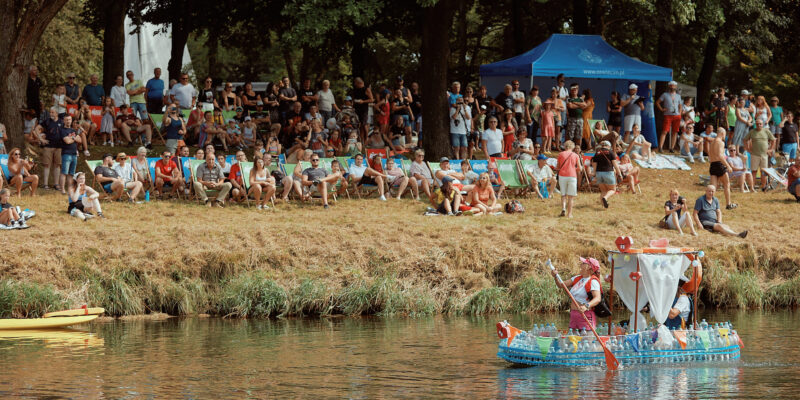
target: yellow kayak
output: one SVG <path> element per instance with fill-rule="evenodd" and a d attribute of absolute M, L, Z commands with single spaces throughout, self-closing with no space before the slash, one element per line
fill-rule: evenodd
<path fill-rule="evenodd" d="M 64 327 L 88 322 L 98 318 L 98 315 L 86 315 L 82 316 L 46 318 L 20 319 L 0 319 L 0 330 L 17 330 L 40 329 L 44 329 Z"/>
<path fill-rule="evenodd" d="M 104 313 L 104 308 L 98 307 L 92 308 L 82 308 L 51 312 L 44 314 L 42 318 L 61 317 L 76 316 L 95 315 L 99 315 Z"/>

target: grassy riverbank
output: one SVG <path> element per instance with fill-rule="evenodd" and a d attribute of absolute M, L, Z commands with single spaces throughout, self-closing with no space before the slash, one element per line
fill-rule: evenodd
<path fill-rule="evenodd" d="M 669 187 L 676 187 L 692 202 L 703 192 L 696 175 L 707 171 L 706 163 L 691 172 L 643 170 L 641 195 L 622 194 L 613 198 L 610 210 L 602 210 L 597 194 L 580 193 L 573 220 L 559 219 L 560 201 L 523 200 L 527 213 L 487 218 L 422 216 L 425 204 L 413 201 L 342 200 L 330 209 L 294 203 L 266 212 L 237 206 L 211 210 L 195 204 L 166 201 L 135 205 L 103 203 L 108 219 L 83 222 L 66 215 L 66 198 L 51 191 L 36 198 L 11 199 L 13 204 L 33 209 L 39 214 L 25 231 L 3 231 L 3 255 L 0 259 L 0 317 L 36 316 L 48 310 L 83 304 L 105 307 L 112 316 L 164 312 L 174 315 L 201 313 L 237 316 L 272 316 L 281 315 L 482 313 L 502 311 L 539 311 L 559 309 L 567 304 L 544 269 L 543 261 L 551 257 L 561 270 L 575 272 L 577 255 L 601 258 L 619 234 L 633 236 L 639 246 L 653 238 L 668 237 L 673 245 L 705 249 L 706 280 L 702 297 L 704 304 L 723 307 L 779 307 L 799 305 L 800 291 L 798 244 L 791 239 L 800 223 L 797 204 L 789 201 L 787 193 L 733 193 L 739 208 L 724 213 L 725 221 L 737 230 L 750 229 L 747 240 L 700 232 L 697 238 L 657 228 Z"/>

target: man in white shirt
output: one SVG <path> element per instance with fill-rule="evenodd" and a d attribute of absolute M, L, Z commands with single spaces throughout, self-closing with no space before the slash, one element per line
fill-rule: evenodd
<path fill-rule="evenodd" d="M 433 174 L 436 182 L 440 188 L 443 184 L 444 177 L 449 176 L 452 180 L 454 186 L 460 191 L 468 191 L 472 189 L 474 185 L 464 185 L 460 182 L 465 179 L 465 175 L 462 173 L 454 170 L 450 168 L 450 160 L 446 157 L 442 157 L 440 160 L 440 169 Z"/>
<path fill-rule="evenodd" d="M 539 154 L 537 157 L 537 164 L 531 165 L 527 167 L 526 173 L 530 179 L 530 185 L 540 199 L 543 199 L 549 197 L 549 192 L 556 187 L 556 183 L 557 183 L 552 170 L 547 164 L 547 157 L 543 154 Z M 546 187 L 548 196 L 544 196 L 542 184 Z"/>
<path fill-rule="evenodd" d="M 681 136 L 679 146 L 680 144 L 680 152 L 681 156 L 687 157 L 691 163 L 694 163 L 694 154 L 702 152 L 704 141 L 702 137 L 694 135 L 694 124 L 689 124 L 684 127 L 685 130 Z M 705 162 L 705 161 L 701 153 L 701 162 Z"/>
<path fill-rule="evenodd" d="M 356 186 L 367 184 L 376 185 L 380 196 L 380 200 L 385 201 L 387 200 L 384 193 L 385 189 L 384 184 L 384 179 L 388 178 L 388 176 L 377 171 L 363 163 L 363 155 L 357 154 L 354 159 L 354 163 L 348 168 L 349 178 Z"/>
<path fill-rule="evenodd" d="M 680 123 L 683 110 L 681 98 L 677 91 L 677 82 L 671 80 L 668 84 L 668 91 L 661 95 L 655 104 L 663 114 L 663 128 L 659 140 L 659 151 L 662 151 L 664 141 L 668 132 L 671 136 L 669 151 L 674 149 L 677 137 L 680 130 Z"/>
<path fill-rule="evenodd" d="M 518 80 L 512 80 L 512 88 L 513 90 L 511 96 L 513 100 L 513 107 L 517 124 L 517 126 L 521 127 L 525 126 L 524 112 L 525 110 L 525 93 L 519 90 L 520 84 Z"/>
<path fill-rule="evenodd" d="M 471 113 L 470 108 L 465 105 L 463 98 L 458 98 L 453 106 L 450 107 L 450 123 L 451 145 L 456 159 L 466 159 L 467 155 L 468 141 L 467 142 L 468 127 L 471 126 Z"/>
<path fill-rule="evenodd" d="M 497 128 L 497 119 L 494 117 L 490 117 L 488 122 L 489 126 L 484 132 L 482 136 L 482 146 L 485 154 L 490 157 L 497 157 L 501 155 L 503 150 L 503 135 L 501 130 Z"/>
<path fill-rule="evenodd" d="M 624 118 L 623 127 L 625 132 L 623 141 L 627 143 L 630 139 L 630 134 L 634 125 L 641 127 L 641 113 L 644 108 L 644 102 L 639 100 L 642 99 L 637 94 L 638 86 L 635 84 L 630 84 L 628 93 L 622 96 L 620 104 L 624 112 Z"/>
<path fill-rule="evenodd" d="M 198 95 L 198 91 L 194 87 L 189 81 L 188 74 L 182 74 L 179 83 L 176 83 L 169 92 L 171 102 L 178 102 L 181 108 L 190 110 L 194 108 L 196 100 Z"/>

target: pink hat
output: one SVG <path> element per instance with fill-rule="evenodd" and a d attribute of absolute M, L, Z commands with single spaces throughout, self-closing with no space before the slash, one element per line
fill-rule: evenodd
<path fill-rule="evenodd" d="M 582 263 L 587 264 L 591 267 L 593 272 L 598 272 L 600 268 L 600 264 L 598 260 L 594 258 L 587 258 L 579 257 L 581 262 Z"/>

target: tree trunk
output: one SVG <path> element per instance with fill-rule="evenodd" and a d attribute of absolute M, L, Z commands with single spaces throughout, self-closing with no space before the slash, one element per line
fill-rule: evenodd
<path fill-rule="evenodd" d="M 697 101 L 695 105 L 698 110 L 702 110 L 705 106 L 713 77 L 714 71 L 716 68 L 717 56 L 719 48 L 719 43 L 718 32 L 708 38 L 704 51 L 703 63 L 700 71 L 696 85 L 697 89 Z"/>
<path fill-rule="evenodd" d="M 605 0 L 592 0 L 591 11 L 591 18 L 589 28 L 589 33 L 604 36 L 604 31 L 605 25 L 604 16 L 605 8 L 607 5 Z"/>
<path fill-rule="evenodd" d="M 360 77 L 365 78 L 364 75 L 366 71 L 366 49 L 364 48 L 365 34 L 362 27 L 357 26 L 353 28 L 353 34 L 351 44 L 352 45 L 351 60 L 352 71 L 353 77 Z"/>
<path fill-rule="evenodd" d="M 454 4 L 455 0 L 439 0 L 435 6 L 423 8 L 423 19 L 421 61 L 421 70 L 425 72 L 421 78 L 423 112 L 423 145 L 428 160 L 436 160 L 440 157 L 450 155 L 449 124 L 447 117 L 448 103 L 445 94 L 447 90 L 447 73 L 450 51 L 449 40 L 441 40 L 448 37 L 455 12 Z"/>
<path fill-rule="evenodd" d="M 296 84 L 296 76 L 294 72 L 293 58 L 292 57 L 291 50 L 286 46 L 282 46 L 282 51 L 284 58 L 285 65 L 287 73 L 287 77 L 291 80 L 290 81 Z"/>
<path fill-rule="evenodd" d="M 179 16 L 172 24 L 172 37 L 170 55 L 170 59 L 168 63 L 168 71 L 170 79 L 177 79 L 181 74 L 183 65 L 182 62 L 185 47 L 188 41 L 190 30 L 189 26 L 190 22 Z"/>
<path fill-rule="evenodd" d="M 109 93 L 115 82 L 116 75 L 124 75 L 124 53 L 125 35 L 124 24 L 127 2 L 121 1 L 112 1 L 105 4 L 103 12 L 105 24 L 103 38 L 103 75 L 102 84 L 106 93 Z"/>
<path fill-rule="evenodd" d="M 0 35 L 0 120 L 6 125 L 8 137 L 6 147 L 24 147 L 23 125 L 20 109 L 25 101 L 28 70 L 33 60 L 34 51 L 38 44 L 45 29 L 67 0 L 33 1 L 23 1 L 1 0 L 0 5 L 0 25 L 3 31 Z"/>
<path fill-rule="evenodd" d="M 523 9 L 525 6 L 522 0 L 512 0 L 512 16 L 513 29 L 512 34 L 514 39 L 513 42 L 513 55 L 518 55 L 523 53 L 528 50 L 525 38 L 525 33 L 523 19 Z"/>
<path fill-rule="evenodd" d="M 466 58 L 467 50 L 467 19 L 468 5 L 471 6 L 468 1 L 464 0 L 459 2 L 456 20 L 456 43 L 458 51 L 456 55 L 457 59 L 456 61 L 457 69 L 455 75 L 462 83 L 465 87 L 469 82 L 467 71 L 467 62 Z"/>
<path fill-rule="evenodd" d="M 586 0 L 573 0 L 573 14 L 572 18 L 573 28 L 573 32 L 576 34 L 588 34 L 588 22 L 587 5 Z"/>
<path fill-rule="evenodd" d="M 302 46 L 301 51 L 301 60 L 300 65 L 298 71 L 298 80 L 303 80 L 309 77 L 309 72 L 311 65 L 311 55 L 312 51 L 310 50 L 308 46 Z M 300 81 L 297 83 L 301 83 Z"/>

